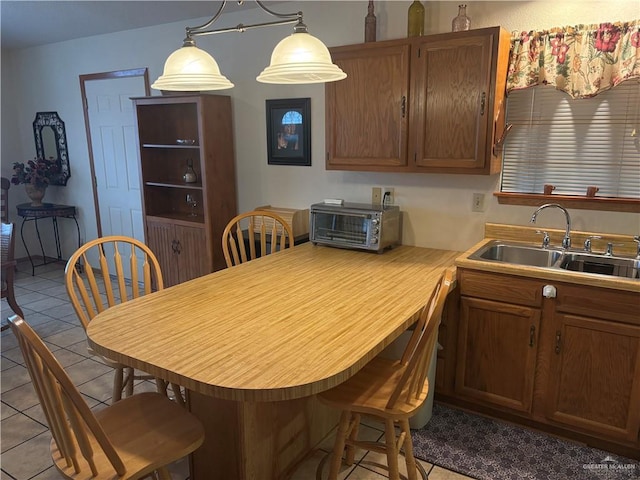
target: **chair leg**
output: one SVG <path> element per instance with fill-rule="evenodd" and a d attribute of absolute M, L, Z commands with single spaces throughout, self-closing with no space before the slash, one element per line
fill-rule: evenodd
<path fill-rule="evenodd" d="M 135 375 L 134 369 L 130 367 L 125 367 L 125 376 L 124 385 L 125 393 L 125 397 L 132 396 L 133 394 Z"/>
<path fill-rule="evenodd" d="M 124 375 L 123 367 L 118 367 L 114 369 L 114 380 L 112 398 L 112 404 L 120 400 L 121 400 L 123 387 Z"/>
<path fill-rule="evenodd" d="M 346 438 L 348 434 L 349 426 L 351 418 L 351 412 L 346 410 L 342 410 L 341 417 L 336 434 L 336 438 L 333 449 L 328 480 L 336 480 L 339 472 L 342 461 L 342 456 L 345 445 Z"/>
<path fill-rule="evenodd" d="M 186 402 L 184 396 L 183 398 L 182 390 L 179 384 L 171 383 L 171 387 L 174 393 L 175 401 L 181 406 L 186 408 Z"/>
<path fill-rule="evenodd" d="M 167 394 L 168 382 L 166 382 L 162 379 L 156 377 L 155 379 L 157 392 L 167 396 Z"/>
<path fill-rule="evenodd" d="M 15 298 L 14 283 L 14 274 L 13 267 L 8 267 L 6 274 L 6 278 L 2 279 L 6 282 L 6 290 L 2 293 L 6 294 L 7 302 L 10 307 L 13 311 L 15 313 L 24 319 L 24 314 L 20 307 L 19 307 Z"/>
<path fill-rule="evenodd" d="M 18 306 L 13 289 L 13 286 L 11 286 L 7 294 L 7 302 L 10 308 L 18 315 L 22 318 L 24 318 L 24 314 L 20 307 Z"/>
<path fill-rule="evenodd" d="M 360 414 L 353 414 L 350 423 L 349 427 L 351 430 L 348 437 L 350 441 L 356 441 L 357 439 L 360 422 Z M 352 444 L 347 443 L 346 447 L 346 451 L 345 460 L 346 465 L 350 466 L 354 463 L 355 459 L 355 453 L 357 448 Z"/>
<path fill-rule="evenodd" d="M 387 456 L 387 463 L 389 471 L 389 480 L 400 480 L 399 473 L 398 459 L 399 451 L 397 446 L 394 422 L 392 419 L 385 419 L 385 444 Z"/>
<path fill-rule="evenodd" d="M 413 453 L 412 440 L 409 422 L 406 418 L 400 421 L 401 430 L 405 432 L 404 447 L 404 452 L 407 470 L 408 480 L 417 480 L 417 468 L 415 458 Z"/>
<path fill-rule="evenodd" d="M 159 480 L 172 480 L 168 470 L 167 467 L 162 467 L 157 470 L 157 472 Z"/>

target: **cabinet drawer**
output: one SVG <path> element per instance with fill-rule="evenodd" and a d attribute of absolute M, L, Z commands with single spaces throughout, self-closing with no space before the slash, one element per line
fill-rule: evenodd
<path fill-rule="evenodd" d="M 640 325 L 640 293 L 567 284 L 557 284 L 556 312 L 584 315 L 588 317 L 605 319 L 614 321 Z"/>
<path fill-rule="evenodd" d="M 544 284 L 542 281 L 520 277 L 463 269 L 458 269 L 458 279 L 460 286 L 460 294 L 466 296 L 477 297 L 522 305 L 537 307 L 541 305 L 542 301 L 542 288 Z"/>

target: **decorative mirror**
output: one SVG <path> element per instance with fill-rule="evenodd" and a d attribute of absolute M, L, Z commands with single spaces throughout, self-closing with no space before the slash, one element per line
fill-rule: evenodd
<path fill-rule="evenodd" d="M 34 135 L 36 150 L 36 157 L 47 159 L 52 158 L 57 161 L 60 173 L 50 181 L 50 185 L 66 185 L 70 174 L 68 159 L 67 143 L 65 129 L 65 125 L 56 112 L 37 112 L 33 125 Z"/>

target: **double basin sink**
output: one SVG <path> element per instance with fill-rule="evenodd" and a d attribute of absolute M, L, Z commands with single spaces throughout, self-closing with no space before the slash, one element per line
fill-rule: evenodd
<path fill-rule="evenodd" d="M 630 279 L 640 279 L 640 259 L 621 257 L 576 250 L 563 250 L 550 247 L 546 248 L 512 242 L 493 240 L 470 255 L 469 259 L 482 261 L 507 263 L 540 268 L 547 268 L 612 276 Z"/>

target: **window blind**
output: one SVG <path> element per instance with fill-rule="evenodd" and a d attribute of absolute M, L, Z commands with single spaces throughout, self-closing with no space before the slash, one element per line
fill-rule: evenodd
<path fill-rule="evenodd" d="M 628 80 L 609 90 L 588 99 L 574 99 L 550 86 L 539 86 L 512 91 L 507 99 L 507 120 L 513 127 L 506 140 L 504 149 L 501 191 L 511 193 L 542 193 L 545 183 L 556 186 L 554 194 L 571 195 L 585 195 L 587 187 L 594 186 L 600 188 L 595 196 L 640 199 L 640 81 Z"/>

